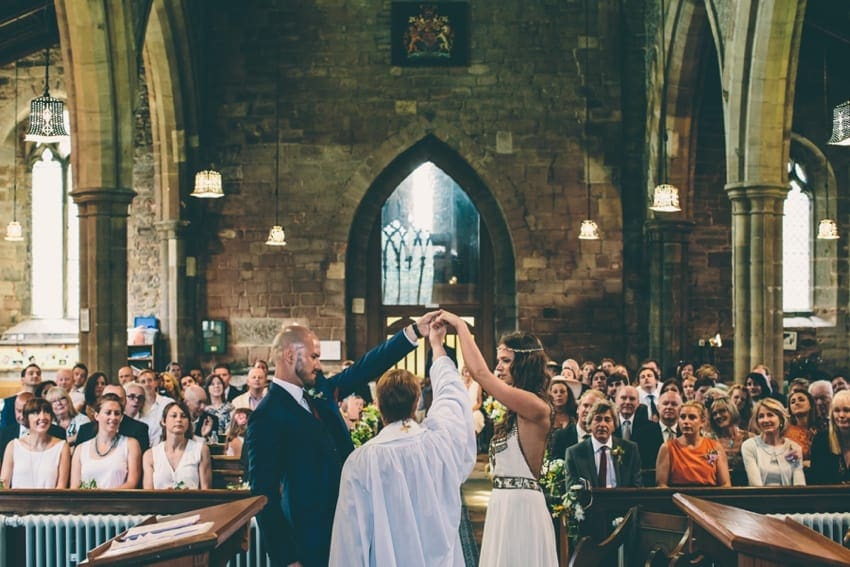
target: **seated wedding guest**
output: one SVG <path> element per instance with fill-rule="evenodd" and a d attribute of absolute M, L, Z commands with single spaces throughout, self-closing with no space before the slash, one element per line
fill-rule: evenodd
<path fill-rule="evenodd" d="M 556 375 L 550 381 L 548 391 L 549 398 L 553 408 L 553 430 L 565 428 L 574 420 L 577 408 L 576 403 L 572 396 L 572 392 L 567 383 L 566 379 L 559 375 Z"/>
<path fill-rule="evenodd" d="M 165 407 L 162 422 L 162 441 L 144 453 L 143 460 L 143 488 L 148 489 L 211 489 L 212 472 L 210 454 L 206 443 L 194 437 L 190 426 L 188 410 L 182 402 L 172 402 Z"/>
<path fill-rule="evenodd" d="M 193 376 L 189 375 L 185 375 L 180 379 L 181 391 L 185 391 L 189 386 L 194 385 L 200 385 Z"/>
<path fill-rule="evenodd" d="M 177 401 L 182 399 L 182 390 L 179 382 L 176 376 L 170 372 L 162 372 L 159 376 L 165 396 L 169 397 Z"/>
<path fill-rule="evenodd" d="M 29 434 L 28 428 L 23 416 L 23 411 L 27 402 L 34 398 L 34 393 L 26 391 L 17 394 L 14 398 L 14 402 L 12 408 L 15 423 L 4 427 L 0 428 L 0 457 L 5 454 L 5 449 L 12 440 L 25 437 Z M 64 440 L 65 436 L 65 432 L 61 427 L 51 424 L 49 431 L 50 435 L 59 439 Z"/>
<path fill-rule="evenodd" d="M 54 418 L 50 402 L 40 398 L 30 398 L 25 404 L 22 410 L 22 421 L 27 424 L 28 435 L 13 440 L 6 446 L 0 470 L 0 481 L 5 489 L 56 489 L 67 488 L 70 463 L 70 451 L 66 442 L 50 435 L 49 430 Z"/>
<path fill-rule="evenodd" d="M 664 443 L 659 450 L 656 463 L 656 483 L 658 487 L 679 486 L 715 486 L 726 487 L 731 486 L 728 465 L 725 452 L 717 441 L 703 436 L 702 431 L 706 424 L 705 408 L 700 402 L 690 401 L 680 407 L 679 418 L 680 436 Z"/>
<path fill-rule="evenodd" d="M 835 394 L 830 409 L 828 429 L 819 432 L 813 441 L 811 452 L 811 470 L 809 476 L 812 484 L 850 484 L 850 390 L 844 390 Z"/>
<path fill-rule="evenodd" d="M 848 372 L 846 369 L 840 371 L 834 375 L 831 382 L 833 389 L 833 393 L 836 393 L 841 390 L 850 389 L 850 381 L 848 381 Z"/>
<path fill-rule="evenodd" d="M 694 384 L 694 401 L 704 404 L 706 404 L 706 395 L 709 390 L 715 387 L 715 382 L 710 378 L 705 377 L 703 378 L 697 378 Z"/>
<path fill-rule="evenodd" d="M 156 374 L 152 369 L 144 369 L 139 374 L 137 381 L 140 386 L 144 389 L 144 405 L 138 418 L 141 421 L 147 424 L 150 444 L 152 446 L 159 442 L 161 435 L 161 418 L 164 407 L 175 400 L 159 393 Z"/>
<path fill-rule="evenodd" d="M 738 411 L 739 417 L 739 426 L 749 431 L 749 427 L 752 413 L 752 404 L 748 390 L 742 384 L 734 384 L 729 388 L 728 393 L 730 399 Z"/>
<path fill-rule="evenodd" d="M 678 393 L 681 397 L 684 397 L 684 392 L 681 383 L 678 379 L 674 378 L 667 378 L 661 385 L 659 392 L 659 396 L 664 393 L 668 391 L 674 391 Z"/>
<path fill-rule="evenodd" d="M 618 417 L 619 425 L 613 434 L 617 437 L 634 442 L 639 448 L 642 468 L 649 469 L 654 468 L 655 460 L 658 450 L 663 441 L 660 427 L 657 422 L 651 421 L 648 416 L 648 408 L 639 402 L 639 393 L 636 387 L 627 385 L 620 388 L 616 395 L 616 406 L 618 410 Z"/>
<path fill-rule="evenodd" d="M 746 376 L 745 386 L 750 395 L 752 405 L 753 409 L 759 401 L 766 398 L 772 397 L 772 392 L 764 375 L 758 372 L 752 372 Z"/>
<path fill-rule="evenodd" d="M 578 400 L 583 392 L 589 387 L 582 382 L 582 372 L 576 360 L 572 359 L 566 359 L 561 366 L 561 376 L 567 380 L 567 385 L 572 391 L 574 400 Z"/>
<path fill-rule="evenodd" d="M 833 397 L 833 391 L 831 382 L 824 380 L 816 380 L 809 387 L 809 392 L 814 400 L 817 420 L 815 426 L 821 431 L 828 431 L 830 424 L 830 414 Z"/>
<path fill-rule="evenodd" d="M 617 407 L 609 400 L 598 400 L 589 411 L 585 423 L 585 429 L 591 432 L 591 437 L 568 448 L 566 452 L 566 485 L 571 486 L 579 482 L 582 478 L 587 479 L 592 487 L 610 488 L 623 487 L 642 487 L 641 462 L 638 446 L 633 442 L 613 436 L 618 426 Z"/>
<path fill-rule="evenodd" d="M 231 404 L 234 409 L 239 408 L 247 408 L 253 411 L 266 394 L 268 382 L 266 370 L 259 366 L 254 366 L 249 371 L 246 380 L 246 391 L 234 398 Z"/>
<path fill-rule="evenodd" d="M 227 433 L 225 441 L 225 456 L 241 457 L 243 444 L 249 418 L 254 411 L 248 408 L 237 408 L 234 412 Z"/>
<path fill-rule="evenodd" d="M 217 430 L 214 431 L 214 436 L 224 439 L 229 424 L 233 406 L 225 397 L 225 390 L 226 386 L 222 378 L 217 374 L 213 374 L 208 378 L 205 389 L 207 394 L 208 401 L 205 407 L 204 411 L 217 419 Z M 235 391 L 235 387 L 230 389 Z"/>
<path fill-rule="evenodd" d="M 124 415 L 120 423 L 118 432 L 122 435 L 135 439 L 139 445 L 141 454 L 149 448 L 150 444 L 147 424 L 134 418 L 138 413 L 138 408 L 144 404 L 144 392 L 137 383 L 128 383 L 125 387 L 110 384 L 104 388 L 103 393 L 117 396 L 124 407 Z M 80 426 L 77 436 L 77 445 L 94 438 L 98 430 L 98 422 L 92 421 Z"/>
<path fill-rule="evenodd" d="M 83 408 L 79 413 L 85 414 L 89 419 L 93 419 L 96 404 L 98 399 L 102 394 L 104 388 L 108 382 L 107 376 L 102 372 L 95 372 L 87 377 L 83 388 L 84 400 L 84 404 Z"/>
<path fill-rule="evenodd" d="M 583 390 L 589 389 L 591 382 L 591 378 L 593 373 L 596 369 L 596 362 L 589 360 L 587 360 L 582 363 L 580 370 L 579 378 L 582 383 L 585 387 Z M 579 396 L 577 399 L 581 397 Z"/>
<path fill-rule="evenodd" d="M 471 374 L 465 365 L 462 370 L 461 375 L 469 397 L 472 409 L 473 420 L 476 436 L 482 431 L 485 425 L 485 420 L 484 415 L 481 410 L 483 394 L 482 390 L 479 384 L 473 379 Z"/>
<path fill-rule="evenodd" d="M 804 471 L 807 473 L 811 465 L 811 448 L 814 438 L 818 431 L 815 425 L 816 421 L 816 413 L 812 396 L 806 391 L 789 392 L 788 399 L 788 409 L 790 416 L 790 423 L 785 432 L 785 437 L 799 444 L 802 450 Z"/>
<path fill-rule="evenodd" d="M 657 402 L 660 391 L 660 375 L 654 365 L 643 365 L 638 372 L 638 391 L 640 404 L 644 405 L 648 411 L 647 415 L 650 420 L 658 422 L 658 413 Z"/>
<path fill-rule="evenodd" d="M 98 427 L 95 437 L 77 446 L 72 459 L 70 488 L 125 489 L 132 489 L 138 486 L 141 474 L 141 451 L 136 439 L 120 434 L 119 427 L 123 416 L 123 406 L 119 395 L 106 393 L 97 401 L 95 420 Z"/>
<path fill-rule="evenodd" d="M 90 419 L 84 414 L 76 412 L 73 402 L 67 392 L 63 389 L 57 386 L 48 390 L 44 395 L 44 399 L 51 403 L 55 423 L 60 427 L 65 430 L 67 443 L 71 447 L 75 446 L 79 428 L 83 425 L 90 422 Z"/>
<path fill-rule="evenodd" d="M 733 486 L 747 486 L 748 481 L 741 450 L 742 445 L 750 436 L 748 429 L 740 426 L 738 409 L 724 391 L 714 387 L 707 392 L 707 397 L 713 401 L 708 409 L 711 432 L 710 436 L 719 441 L 725 451 L 730 472 L 730 479 Z"/>
<path fill-rule="evenodd" d="M 606 378 L 606 398 L 615 403 L 616 403 L 616 393 L 622 386 L 627 385 L 623 375 L 618 373 L 613 373 Z"/>
<path fill-rule="evenodd" d="M 553 458 L 562 458 L 565 454 L 567 448 L 589 437 L 591 433 L 584 429 L 584 424 L 591 408 L 599 399 L 606 399 L 604 394 L 598 390 L 587 389 L 578 402 L 577 415 L 576 420 L 565 428 L 554 431 L 551 436 L 550 441 L 549 451 Z"/>
<path fill-rule="evenodd" d="M 130 382 L 135 381 L 135 375 L 132 367 L 127 366 L 119 368 L 118 373 L 118 381 L 119 385 L 124 385 Z"/>
<path fill-rule="evenodd" d="M 680 383 L 684 381 L 684 379 L 688 377 L 692 377 L 694 374 L 695 367 L 693 363 L 689 361 L 680 361 L 676 367 L 675 376 L 679 381 Z"/>
<path fill-rule="evenodd" d="M 794 377 L 790 382 L 788 388 L 788 394 L 798 391 L 804 391 L 808 392 L 808 389 L 810 385 L 810 381 L 805 377 Z"/>
<path fill-rule="evenodd" d="M 42 373 L 41 369 L 37 364 L 31 363 L 22 369 L 20 373 L 21 393 L 25 392 L 35 394 L 36 389 L 42 380 Z M 16 395 L 12 395 L 4 399 L 2 409 L 0 412 L 0 425 L 5 426 L 9 426 L 13 425 L 18 421 L 15 409 Z"/>
<path fill-rule="evenodd" d="M 377 381 L 376 396 L 384 427 L 378 434 L 349 456 L 343 467 L 332 533 L 329 565 L 338 566 L 380 566 L 389 565 L 408 566 L 465 565 L 459 533 L 461 514 L 461 485 L 472 470 L 476 457 L 476 444 L 468 395 L 455 365 L 447 355 L 442 342 L 446 333 L 446 326 L 432 324 L 428 335 L 434 358 L 430 371 L 433 399 L 429 412 L 421 425 L 416 423 L 414 416 L 420 391 L 419 379 L 407 370 L 391 369 Z"/>
<path fill-rule="evenodd" d="M 771 398 L 764 398 L 757 403 L 754 409 L 753 425 L 758 435 L 749 439 L 743 443 L 741 450 L 748 480 L 749 486 L 786 486 L 806 484 L 803 468 L 802 450 L 797 443 L 783 436 L 789 420 L 785 409 L 778 400 Z"/>
<path fill-rule="evenodd" d="M 603 394 L 607 394 L 607 383 L 608 373 L 602 369 L 598 369 L 594 371 L 591 377 L 591 381 L 590 388 L 602 392 Z"/>
<path fill-rule="evenodd" d="M 690 375 L 683 378 L 682 381 L 683 401 L 694 401 L 694 392 L 695 378 L 691 375 Z"/>
<path fill-rule="evenodd" d="M 190 385 L 184 392 L 184 401 L 189 411 L 190 422 L 195 435 L 204 438 L 207 443 L 213 432 L 218 432 L 218 421 L 216 417 L 205 412 L 207 397 L 206 391 L 202 387 L 195 385 Z"/>
<path fill-rule="evenodd" d="M 681 434 L 678 423 L 679 411 L 684 401 L 682 396 L 674 390 L 667 390 L 660 395 L 659 400 L 659 420 L 658 424 L 662 435 L 662 443 L 673 439 L 677 437 Z M 652 457 L 652 465 L 645 468 L 653 468 L 655 464 L 658 446 Z"/>
<path fill-rule="evenodd" d="M 363 408 L 364 408 L 364 401 L 362 397 L 353 393 L 352 395 L 348 396 L 340 402 L 340 411 L 345 422 L 349 430 L 353 430 L 361 420 Z"/>

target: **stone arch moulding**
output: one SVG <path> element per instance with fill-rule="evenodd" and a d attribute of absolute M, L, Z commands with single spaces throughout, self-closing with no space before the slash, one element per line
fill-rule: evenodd
<path fill-rule="evenodd" d="M 452 177 L 463 187 L 478 210 L 493 246 L 494 266 L 493 299 L 494 329 L 496 335 L 516 328 L 517 313 L 516 296 L 516 257 L 514 247 L 519 239 L 529 240 L 528 229 L 518 207 L 500 202 L 497 196 L 502 192 L 512 197 L 513 191 L 508 187 L 495 187 L 487 184 L 469 162 L 450 146 L 432 133 L 425 133 L 423 137 L 398 154 L 379 171 L 358 171 L 352 179 L 365 179 L 370 177 L 374 180 L 360 189 L 361 196 L 356 205 L 347 242 L 346 269 L 346 306 L 348 315 L 346 329 L 347 346 L 350 352 L 363 353 L 370 345 L 366 344 L 367 324 L 365 315 L 352 313 L 352 299 L 366 297 L 368 255 L 370 233 L 385 201 L 400 182 L 423 162 L 431 161 Z M 345 197 L 350 200 L 356 188 L 348 186 Z M 477 156 L 479 165 L 488 159 L 482 151 Z M 502 210 L 513 210 L 515 218 L 506 218 Z M 374 166 L 373 160 L 365 160 L 366 165 Z"/>

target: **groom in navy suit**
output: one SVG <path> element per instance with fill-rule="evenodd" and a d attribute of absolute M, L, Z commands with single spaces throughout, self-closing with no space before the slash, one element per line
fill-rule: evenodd
<path fill-rule="evenodd" d="M 248 462 L 248 473 L 252 494 L 266 496 L 268 501 L 258 517 L 262 536 L 273 565 L 327 566 L 333 521 L 343 463 L 354 447 L 336 402 L 368 382 L 376 379 L 416 347 L 419 338 L 428 335 L 430 322 L 438 315 L 437 311 L 427 314 L 363 356 L 359 361 L 330 378 L 322 376 L 319 338 L 309 329 L 300 325 L 286 327 L 275 338 L 271 348 L 276 370 L 268 391 L 250 418 L 245 440 Z"/>

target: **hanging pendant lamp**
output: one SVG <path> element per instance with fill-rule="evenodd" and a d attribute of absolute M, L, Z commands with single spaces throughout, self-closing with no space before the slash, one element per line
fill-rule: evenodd
<path fill-rule="evenodd" d="M 16 60 L 15 67 L 15 98 L 13 122 L 14 124 L 13 147 L 13 220 L 9 222 L 6 228 L 5 241 L 18 242 L 24 241 L 22 225 L 16 220 L 17 200 L 17 164 L 18 142 L 17 114 L 18 110 L 18 64 Z"/>
<path fill-rule="evenodd" d="M 661 0 L 661 9 L 662 34 L 661 43 L 661 62 L 662 80 L 661 103 L 661 114 L 659 126 L 659 178 L 661 182 L 653 189 L 653 201 L 649 208 L 657 212 L 681 212 L 679 201 L 679 189 L 670 183 L 667 178 L 666 153 L 667 140 L 666 123 L 666 78 L 667 74 L 666 61 L 666 14 L 664 0 Z"/>
<path fill-rule="evenodd" d="M 222 178 L 220 173 L 214 169 L 214 165 L 210 165 L 210 169 L 197 172 L 195 176 L 195 183 L 193 191 L 189 196 L 200 198 L 216 199 L 224 196 L 222 185 Z"/>
<path fill-rule="evenodd" d="M 285 233 L 283 228 L 279 220 L 279 199 L 280 179 L 279 175 L 280 157 L 280 110 L 279 106 L 281 85 L 280 72 L 280 55 L 278 51 L 277 70 L 275 100 L 276 145 L 275 164 L 275 220 L 265 243 L 268 246 L 274 246 L 279 247 L 286 246 Z"/>
<path fill-rule="evenodd" d="M 581 222 L 578 238 L 581 240 L 600 240 L 600 235 L 598 226 L 591 216 L 591 181 L 589 147 L 588 120 L 589 122 L 589 101 L 590 91 L 588 82 L 589 64 L 589 4 L 590 0 L 585 0 L 585 50 L 584 64 L 585 86 L 585 102 L 583 132 L 585 151 L 585 174 L 586 196 L 586 219 Z"/>
<path fill-rule="evenodd" d="M 50 51 L 49 46 L 45 52 L 45 72 L 44 91 L 43 95 L 32 100 L 30 104 L 30 114 L 29 129 L 24 140 L 39 143 L 51 143 L 63 141 L 69 137 L 64 124 L 64 102 L 49 95 L 49 79 Z"/>

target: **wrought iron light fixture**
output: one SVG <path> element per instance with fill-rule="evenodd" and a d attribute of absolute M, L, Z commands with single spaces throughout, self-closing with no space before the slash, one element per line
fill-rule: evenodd
<path fill-rule="evenodd" d="M 49 89 L 50 48 L 45 49 L 45 72 L 44 91 L 43 95 L 32 100 L 30 104 L 30 116 L 29 129 L 24 140 L 39 143 L 52 143 L 62 141 L 69 137 L 64 124 L 64 113 L 65 107 L 63 101 L 50 96 Z"/>
<path fill-rule="evenodd" d="M 589 147 L 588 120 L 589 122 L 589 99 L 590 95 L 589 82 L 589 6 L 590 0 L 585 0 L 585 48 L 584 52 L 585 102 L 583 132 L 585 152 L 585 167 L 586 203 L 586 219 L 582 221 L 578 238 L 581 240 L 600 240 L 599 229 L 597 223 L 591 218 L 591 181 Z"/>
<path fill-rule="evenodd" d="M 279 197 L 280 179 L 279 175 L 280 157 L 280 94 L 281 86 L 279 56 L 278 61 L 276 81 L 275 100 L 276 147 L 275 162 L 275 221 L 270 231 L 265 244 L 269 246 L 276 246 L 280 247 L 286 245 L 285 234 L 284 230 L 279 220 Z"/>
<path fill-rule="evenodd" d="M 17 164 L 18 142 L 18 63 L 16 60 L 15 67 L 15 81 L 14 85 L 15 91 L 15 97 L 13 121 L 14 126 L 13 143 L 13 220 L 9 222 L 6 228 L 5 240 L 12 242 L 20 242 L 24 240 L 22 226 L 16 219 L 17 201 Z"/>
<path fill-rule="evenodd" d="M 661 21 L 662 25 L 661 52 L 661 67 L 662 79 L 661 102 L 659 132 L 659 157 L 658 178 L 660 182 L 653 190 L 653 201 L 649 208 L 657 212 L 678 212 L 682 210 L 679 204 L 679 190 L 667 181 L 666 148 L 668 139 L 666 127 L 666 79 L 667 75 L 666 46 L 666 18 L 665 1 L 661 0 Z"/>

